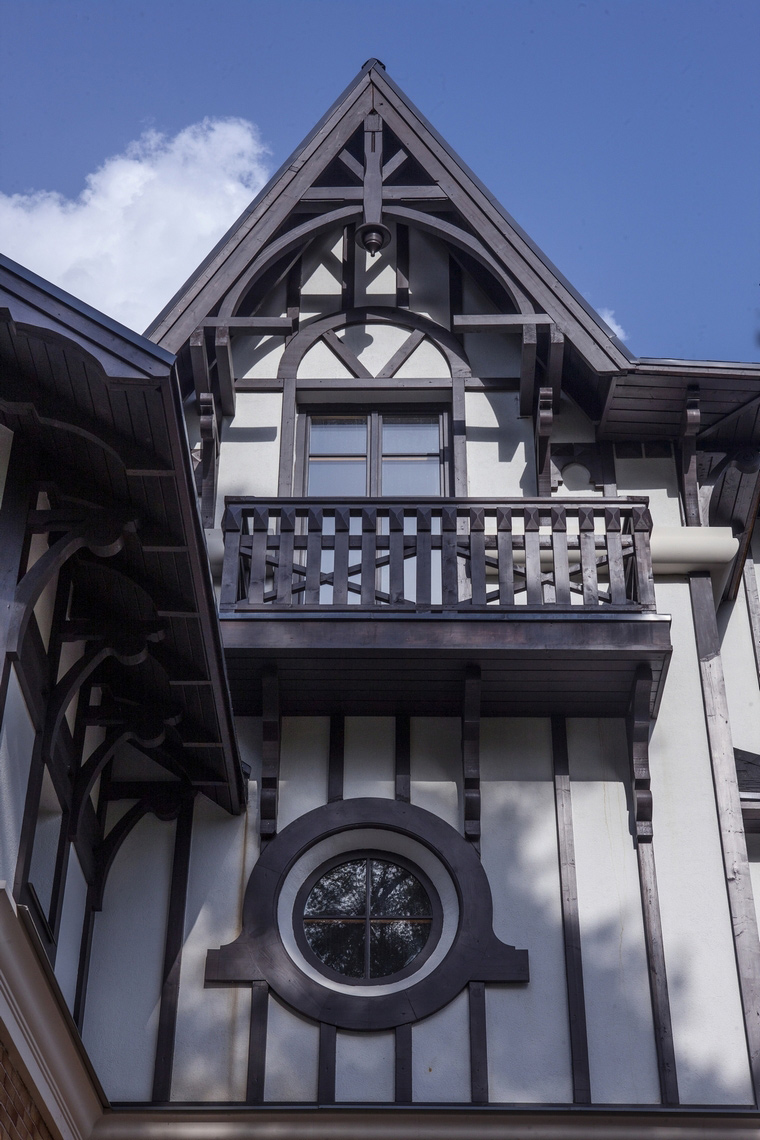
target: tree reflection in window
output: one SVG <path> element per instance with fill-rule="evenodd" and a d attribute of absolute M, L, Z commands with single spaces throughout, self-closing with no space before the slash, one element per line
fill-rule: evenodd
<path fill-rule="evenodd" d="M 366 857 L 342 863 L 326 872 L 311 889 L 304 908 L 304 932 L 310 949 L 327 967 L 347 977 L 359 979 L 378 979 L 394 975 L 410 964 L 425 947 L 431 932 L 432 908 L 427 891 L 413 873 L 404 867 L 375 857 Z"/>

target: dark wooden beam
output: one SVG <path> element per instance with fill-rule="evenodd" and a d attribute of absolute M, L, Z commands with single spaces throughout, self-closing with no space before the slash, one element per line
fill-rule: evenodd
<path fill-rule="evenodd" d="M 395 374 L 409 358 L 412 354 L 425 338 L 425 334 L 420 330 L 414 330 L 380 371 L 377 378 L 393 378 Z"/>
<path fill-rule="evenodd" d="M 590 1073 L 577 885 L 566 723 L 564 717 L 552 716 L 552 739 L 555 805 L 557 828 L 566 976 L 570 1037 L 573 1093 L 573 1104 L 591 1104 Z"/>
<path fill-rule="evenodd" d="M 260 797 L 260 837 L 262 846 L 276 834 L 279 784 L 281 727 L 280 715 L 279 682 L 276 668 L 270 665 L 262 674 L 262 717 L 263 721 L 262 766 Z"/>
<path fill-rule="evenodd" d="M 413 1095 L 412 1074 L 412 1026 L 409 1022 L 395 1028 L 395 1088 L 394 1099 L 396 1104 L 411 1104 Z"/>
<path fill-rule="evenodd" d="M 652 809 L 649 763 L 649 739 L 651 723 L 651 705 L 652 677 L 650 668 L 642 666 L 638 669 L 634 683 L 627 723 L 631 772 L 635 843 L 637 854 L 644 928 L 661 1101 L 666 1105 L 680 1104 L 659 900 L 653 844 Z"/>
<path fill-rule="evenodd" d="M 532 416 L 535 396 L 536 362 L 537 350 L 537 337 L 535 324 L 523 324 L 519 408 L 521 416 Z"/>
<path fill-rule="evenodd" d="M 410 303 L 409 280 L 409 228 L 398 222 L 396 229 L 396 305 L 400 308 L 408 308 Z"/>
<path fill-rule="evenodd" d="M 152 1100 L 155 1104 L 170 1102 L 179 993 L 182 950 L 185 939 L 185 916 L 190 858 L 194 800 L 189 796 L 181 808 L 176 824 L 174 851 L 166 932 L 158 1027 L 153 1079 Z"/>
<path fill-rule="evenodd" d="M 540 313 L 526 313 L 504 314 L 497 313 L 474 315 L 455 314 L 452 319 L 452 325 L 453 331 L 461 333 L 476 333 L 495 332 L 512 329 L 516 331 L 527 325 L 545 325 L 557 328 L 552 318 L 546 314 Z"/>
<path fill-rule="evenodd" d="M 489 1100 L 487 1034 L 485 983 L 481 981 L 472 981 L 468 986 L 471 1088 L 471 1103 L 476 1104 L 487 1104 Z"/>
<path fill-rule="evenodd" d="M 711 579 L 708 572 L 689 574 L 689 581 L 706 725 L 732 928 L 756 1105 L 760 1102 L 760 1022 L 757 1012 L 760 1007 L 760 942 L 752 889 L 732 740 Z"/>
<path fill-rule="evenodd" d="M 371 380 L 373 376 L 360 361 L 356 355 L 337 335 L 334 330 L 330 329 L 323 334 L 323 340 L 334 354 L 355 378 Z"/>
<path fill-rule="evenodd" d="M 410 802 L 410 719 L 408 715 L 400 715 L 395 717 L 395 799 L 404 802 Z"/>
<path fill-rule="evenodd" d="M 344 777 L 344 756 L 345 722 L 344 717 L 335 715 L 330 717 L 329 755 L 328 762 L 328 803 L 343 799 Z"/>
<path fill-rule="evenodd" d="M 287 317 L 251 316 L 235 316 L 233 317 L 205 317 L 199 329 L 224 327 L 228 329 L 231 335 L 278 335 L 285 336 L 290 334 L 293 330 L 293 320 Z"/>
<path fill-rule="evenodd" d="M 553 423 L 553 393 L 552 388 L 542 386 L 539 390 L 538 402 L 536 407 L 534 431 L 537 483 L 537 489 L 539 496 L 550 497 L 552 492 L 552 474 L 551 435 Z"/>
<path fill-rule="evenodd" d="M 387 201 L 431 201 L 442 202 L 448 199 L 440 187 L 423 185 L 403 186 L 383 186 L 382 193 L 383 199 Z M 364 187 L 345 187 L 335 186 L 333 187 L 312 187 L 306 190 L 301 198 L 301 202 L 326 202 L 361 201 L 364 196 Z"/>
<path fill-rule="evenodd" d="M 318 1085 L 317 1100 L 320 1105 L 335 1104 L 336 1047 L 336 1028 L 334 1024 L 320 1023 L 318 1065 Z"/>
<path fill-rule="evenodd" d="M 467 665 L 465 674 L 462 725 L 462 750 L 464 793 L 464 835 L 480 853 L 481 821 L 480 744 L 481 669 L 478 665 Z"/>
<path fill-rule="evenodd" d="M 556 415 L 560 410 L 561 388 L 565 342 L 564 334 L 555 324 L 551 324 L 549 331 L 549 344 L 545 371 L 543 380 L 543 384 L 551 388 L 552 392 L 553 409 Z"/>
<path fill-rule="evenodd" d="M 200 326 L 192 333 L 189 339 L 189 350 L 194 387 L 196 398 L 196 403 L 199 409 L 201 393 L 209 392 L 211 388 L 207 347 L 204 327 Z"/>
<path fill-rule="evenodd" d="M 401 147 L 383 166 L 382 171 L 382 177 L 384 183 L 408 160 L 408 155 Z M 384 187 L 384 195 L 394 188 L 388 187 Z"/>
<path fill-rule="evenodd" d="M 269 988 L 266 982 L 252 982 L 251 993 L 251 1005 L 246 1096 L 246 1104 L 261 1104 L 264 1099 L 264 1093 L 266 1062 L 266 1047 L 268 1020 Z"/>
<path fill-rule="evenodd" d="M 234 368 L 229 324 L 225 323 L 215 326 L 215 347 L 221 411 L 224 416 L 235 416 L 235 397 Z"/>

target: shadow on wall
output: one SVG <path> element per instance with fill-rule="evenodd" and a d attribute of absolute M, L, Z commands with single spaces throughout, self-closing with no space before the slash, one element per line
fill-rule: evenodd
<path fill-rule="evenodd" d="M 493 1103 L 568 1103 L 572 1098 L 567 1006 L 553 786 L 550 764 L 526 754 L 533 736 L 546 737 L 546 722 L 523 721 L 523 735 L 513 748 L 517 761 L 505 772 L 492 768 L 483 788 L 484 825 L 483 859 L 492 881 L 495 931 L 501 938 L 530 952 L 531 980 L 526 986 L 488 986 L 490 1089 Z M 579 765 L 572 784 L 592 1097 L 593 1103 L 655 1103 L 659 1102 L 652 1024 L 635 866 L 624 780 L 617 760 L 601 755 L 598 771 Z M 243 889 L 257 854 L 256 783 L 252 782 L 248 817 L 230 818 L 206 800 L 197 800 L 190 887 L 186 917 L 172 1097 L 176 1101 L 240 1103 L 244 1100 L 250 1005 L 249 991 L 242 987 L 204 988 L 206 949 L 231 941 L 239 934 Z M 669 942 L 668 981 L 673 1010 L 690 1010 L 676 1039 L 682 1102 L 690 1104 L 746 1104 L 747 1083 L 735 1058 L 721 1056 L 690 976 L 691 945 Z M 260 746 L 252 717 L 243 754 L 256 767 Z M 111 1008 L 111 1023 L 120 1024 L 119 1009 Z M 304 1029 L 302 1037 L 313 1040 L 313 1029 Z M 297 1049 L 288 1064 L 298 1066 Z M 599 739 L 613 738 L 600 729 Z"/>

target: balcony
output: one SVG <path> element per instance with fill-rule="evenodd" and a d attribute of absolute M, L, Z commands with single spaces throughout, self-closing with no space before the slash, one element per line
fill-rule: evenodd
<path fill-rule="evenodd" d="M 670 649 L 668 619 L 656 615 L 650 549 L 651 520 L 646 499 L 433 499 L 422 501 L 228 498 L 224 520 L 225 556 L 219 608 L 234 704 L 239 713 L 257 712 L 260 674 L 267 662 L 278 664 L 284 711 L 305 713 L 414 711 L 438 714 L 458 705 L 466 664 L 479 663 L 483 680 L 483 710 L 486 715 L 574 715 L 624 715 L 637 664 L 649 664 L 655 679 L 655 703 Z"/>

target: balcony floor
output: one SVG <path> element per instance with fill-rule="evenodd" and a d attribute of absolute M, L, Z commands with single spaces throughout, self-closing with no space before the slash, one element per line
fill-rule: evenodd
<path fill-rule="evenodd" d="M 641 663 L 650 665 L 654 679 L 652 712 L 655 716 L 671 651 L 669 616 L 614 611 L 532 612 L 521 606 L 518 611 L 491 613 L 372 613 L 288 611 L 222 615 L 221 626 L 234 709 L 237 715 L 261 714 L 261 673 L 267 664 L 276 664 L 280 679 L 281 709 L 286 715 L 460 715 L 465 669 L 470 662 L 481 665 L 483 716 L 625 716 L 635 673 Z"/>

